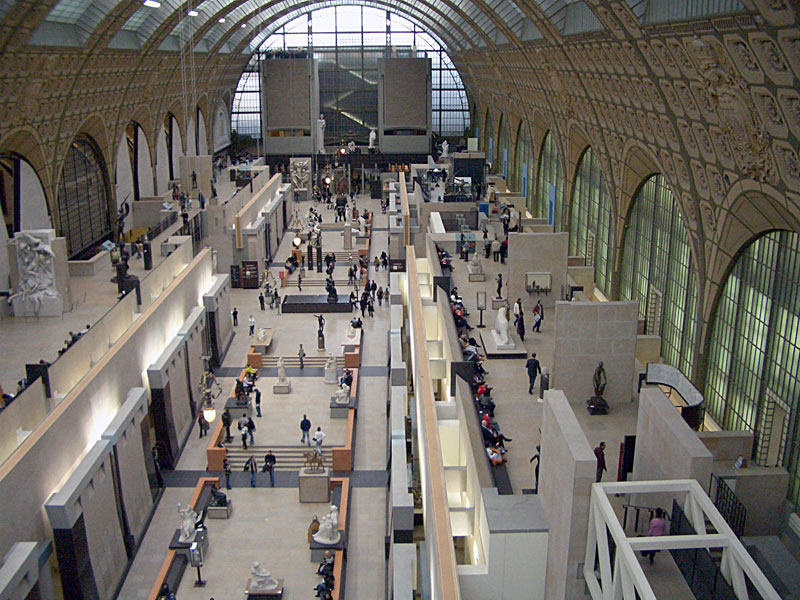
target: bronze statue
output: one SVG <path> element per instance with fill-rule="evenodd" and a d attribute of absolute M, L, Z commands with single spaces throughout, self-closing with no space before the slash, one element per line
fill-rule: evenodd
<path fill-rule="evenodd" d="M 607 384 L 607 379 L 603 364 L 602 360 L 598 365 L 595 371 L 593 376 L 594 394 L 596 398 L 602 398 L 605 389 Z"/>

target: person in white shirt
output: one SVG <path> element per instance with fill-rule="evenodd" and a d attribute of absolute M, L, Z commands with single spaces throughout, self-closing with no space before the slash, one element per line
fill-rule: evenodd
<path fill-rule="evenodd" d="M 518 298 L 513 305 L 514 325 L 518 322 L 519 316 L 523 309 L 522 307 L 522 303 L 520 298 Z"/>
<path fill-rule="evenodd" d="M 316 451 L 318 456 L 322 457 L 322 444 L 326 436 L 321 429 L 321 427 L 317 427 L 315 434 L 313 435 L 313 439 L 316 445 Z"/>

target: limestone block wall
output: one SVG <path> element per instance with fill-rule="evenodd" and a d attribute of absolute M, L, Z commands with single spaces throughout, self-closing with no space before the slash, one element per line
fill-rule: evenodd
<path fill-rule="evenodd" d="M 633 474 L 633 480 L 639 481 L 648 480 L 696 479 L 704 489 L 708 490 L 713 461 L 713 456 L 660 389 L 656 387 L 643 386 L 639 395 L 639 404 Z M 645 506 L 659 506 L 668 510 L 671 505 L 671 496 L 661 496 L 649 493 L 645 501 Z"/>
<path fill-rule="evenodd" d="M 555 302 L 560 299 L 562 290 L 567 284 L 569 233 L 509 233 L 507 272 L 503 276 L 507 280 L 508 298 L 511 304 L 517 297 L 522 298 L 524 306 L 531 307 L 540 299 L 545 308 L 552 308 Z M 550 272 L 552 276 L 552 291 L 547 295 L 529 294 L 525 289 L 525 272 Z M 545 318 L 551 316 L 546 311 Z"/>
<path fill-rule="evenodd" d="M 570 402 L 582 404 L 594 394 L 593 374 L 599 362 L 603 361 L 608 381 L 604 397 L 611 406 L 631 401 L 634 388 L 634 372 L 637 335 L 638 302 L 563 302 L 559 301 L 555 307 L 555 345 L 551 384 L 552 388 L 563 390 Z"/>

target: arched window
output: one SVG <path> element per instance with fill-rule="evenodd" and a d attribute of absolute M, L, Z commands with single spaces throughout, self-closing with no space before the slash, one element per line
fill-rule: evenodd
<path fill-rule="evenodd" d="M 111 231 L 110 197 L 107 172 L 101 154 L 94 141 L 88 138 L 81 137 L 75 139 L 68 148 L 58 188 L 59 235 L 66 237 L 69 256 L 73 257 L 106 238 Z"/>
<path fill-rule="evenodd" d="M 787 231 L 773 231 L 758 238 L 743 249 L 726 279 L 714 315 L 709 343 L 707 374 L 705 390 L 706 410 L 724 429 L 753 431 L 755 435 L 754 458 L 758 464 L 785 466 L 790 474 L 789 499 L 800 509 L 800 344 L 800 234 Z"/>
<path fill-rule="evenodd" d="M 504 179 L 509 183 L 509 171 L 510 163 L 512 158 L 510 154 L 511 150 L 510 137 L 508 131 L 508 126 L 505 118 L 501 116 L 499 136 L 498 137 L 498 145 L 497 160 L 498 164 L 495 168 L 495 172 L 503 175 Z"/>
<path fill-rule="evenodd" d="M 599 163 L 589 146 L 581 158 L 577 169 L 572 199 L 570 218 L 570 254 L 585 256 L 588 264 L 594 264 L 594 278 L 598 289 L 607 296 L 611 293 L 612 254 L 614 241 L 610 200 Z"/>
<path fill-rule="evenodd" d="M 526 204 L 529 211 L 533 214 L 532 201 L 532 177 L 533 157 L 532 148 L 526 124 L 522 122 L 519 127 L 514 156 L 514 165 L 512 181 L 513 189 L 526 198 Z"/>
<path fill-rule="evenodd" d="M 548 218 L 548 222 L 554 225 L 555 231 L 563 229 L 562 222 L 563 188 L 564 181 L 563 172 L 556 144 L 552 134 L 548 131 L 542 145 L 537 172 L 536 189 L 536 209 L 535 216 L 542 218 Z"/>
<path fill-rule="evenodd" d="M 487 109 L 484 125 L 484 143 L 483 150 L 485 154 L 485 159 L 487 162 L 494 163 L 493 157 L 494 143 L 494 128 L 491 114 Z"/>
<path fill-rule="evenodd" d="M 663 176 L 656 174 L 648 178 L 639 189 L 626 223 L 623 251 L 620 294 L 622 299 L 639 301 L 639 318 L 645 320 L 645 334 L 661 335 L 661 355 L 665 362 L 681 370 L 688 378 L 692 378 L 695 349 L 695 323 L 694 319 L 697 296 L 695 274 L 688 237 L 678 205 Z"/>

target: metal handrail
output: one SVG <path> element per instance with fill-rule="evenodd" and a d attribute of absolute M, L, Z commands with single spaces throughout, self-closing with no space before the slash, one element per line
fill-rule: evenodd
<path fill-rule="evenodd" d="M 626 502 L 623 506 L 623 521 L 622 526 L 625 530 L 627 522 L 628 509 L 632 509 L 635 510 L 635 514 L 634 531 L 638 530 L 639 519 L 641 511 L 648 511 L 650 519 L 651 521 L 654 514 L 658 507 L 654 507 L 630 504 Z M 663 508 L 666 520 L 670 520 L 670 515 Z"/>

